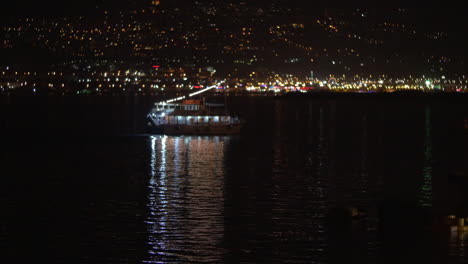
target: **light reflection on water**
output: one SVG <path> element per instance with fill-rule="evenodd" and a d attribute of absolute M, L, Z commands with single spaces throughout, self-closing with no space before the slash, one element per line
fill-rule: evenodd
<path fill-rule="evenodd" d="M 452 233 L 450 238 L 449 245 L 449 255 L 453 263 L 467 263 L 468 261 L 467 251 L 468 247 L 468 233 L 466 230 L 465 232 L 461 232 L 457 234 L 456 233 Z"/>
<path fill-rule="evenodd" d="M 45 214 L 40 220 L 48 235 L 43 248 L 54 252 L 51 263 L 168 263 L 403 263 L 398 261 L 386 261 L 388 256 L 413 257 L 413 263 L 467 263 L 468 236 L 445 237 L 445 232 L 433 244 L 426 242 L 435 235 L 418 222 L 409 222 L 411 210 L 396 210 L 398 214 L 389 214 L 387 241 L 379 237 L 381 219 L 378 215 L 379 204 L 385 198 L 401 200 L 411 205 L 418 203 L 442 214 L 451 212 L 457 208 L 464 193 L 458 181 L 451 181 L 447 174 L 459 167 L 464 169 L 466 152 L 460 109 L 449 103 L 428 104 L 411 101 L 368 103 L 326 100 L 275 100 L 267 104 L 259 100 L 243 101 L 239 109 L 247 113 L 250 128 L 239 137 L 169 137 L 165 136 L 95 137 L 67 137 L 54 144 L 53 140 L 37 141 L 38 147 L 31 149 L 15 142 L 0 147 L 3 180 L 0 186 L 0 203 L 4 213 L 0 219 L 0 243 L 9 244 L 6 248 L 15 263 L 29 251 L 10 240 L 24 240 L 33 247 L 42 245 L 30 242 L 29 237 L 39 229 L 31 224 L 36 215 Z M 337 221 L 332 237 L 327 219 L 331 209 L 348 205 L 356 207 L 368 215 L 350 231 L 346 221 Z M 23 197 L 37 198 L 36 194 L 48 193 L 45 206 L 31 211 L 37 203 L 21 203 Z M 51 178 L 38 177 L 36 169 L 42 165 Z M 37 188 L 28 177 L 44 180 L 44 188 Z M 440 254 L 441 261 L 422 261 L 421 256 L 429 259 Z M 136 124 L 135 114 L 126 116 L 128 124 Z M 329 261 L 336 255 L 339 261 Z M 85 128 L 98 126 L 97 122 Z M 19 172 L 22 177 L 12 177 Z"/>
<path fill-rule="evenodd" d="M 365 114 L 351 117 L 350 121 L 337 115 L 334 104 L 305 106 L 309 119 L 304 119 L 303 109 L 281 105 L 277 106 L 274 134 L 261 137 L 242 136 L 238 138 L 222 137 L 185 137 L 153 136 L 149 138 L 150 152 L 150 174 L 146 225 L 148 229 L 148 255 L 144 263 L 183 263 L 187 262 L 230 263 L 256 263 L 260 261 L 274 263 L 293 260 L 298 263 L 329 263 L 346 259 L 368 263 L 379 263 L 381 248 L 390 246 L 380 244 L 378 209 L 384 183 L 395 177 L 382 175 L 381 165 L 375 166 L 376 162 L 391 164 L 380 157 L 399 138 L 381 136 L 387 126 L 393 129 L 394 125 L 381 121 L 379 115 Z M 427 108 L 419 113 L 420 123 L 416 139 L 422 147 L 407 148 L 410 153 L 425 159 L 424 166 L 431 166 L 432 150 L 431 110 Z M 425 176 L 414 191 L 422 204 L 430 207 L 432 199 L 432 171 L 424 168 Z M 346 206 L 353 206 L 365 217 L 353 221 L 352 231 L 345 224 L 328 217 L 339 211 Z M 466 245 L 458 241 L 451 244 L 452 248 L 465 252 Z M 399 154 L 399 148 L 389 149 Z M 352 151 L 354 155 L 342 155 Z"/>
<path fill-rule="evenodd" d="M 223 195 L 224 181 L 224 174 L 223 170 L 225 145 L 229 143 L 229 137 L 182 137 L 152 136 L 150 140 L 151 144 L 151 176 L 149 182 L 148 206 L 149 216 L 146 223 L 148 228 L 149 259 L 144 262 L 149 263 L 170 263 L 199 262 L 220 263 L 223 252 L 220 248 L 224 231 L 224 199 Z"/>
<path fill-rule="evenodd" d="M 432 207 L 432 184 L 433 170 L 432 166 L 433 160 L 432 134 L 431 111 L 430 107 L 426 107 L 425 111 L 424 146 L 424 156 L 423 179 L 423 183 L 421 187 L 420 186 L 419 201 L 420 205 L 426 207 Z"/>

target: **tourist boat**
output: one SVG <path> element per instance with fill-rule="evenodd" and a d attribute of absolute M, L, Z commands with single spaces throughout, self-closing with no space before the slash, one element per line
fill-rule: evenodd
<path fill-rule="evenodd" d="M 148 127 L 150 133 L 173 135 L 230 135 L 239 134 L 244 123 L 238 116 L 229 114 L 223 106 L 225 104 L 214 104 L 206 103 L 202 100 L 184 99 L 180 103 L 162 102 L 156 103 L 154 107 L 148 115 Z"/>
<path fill-rule="evenodd" d="M 152 133 L 174 135 L 232 135 L 240 133 L 244 123 L 238 116 L 230 114 L 225 107 L 225 104 L 221 104 L 205 103 L 205 100 L 190 99 L 190 98 L 218 87 L 226 81 L 221 81 L 215 85 L 205 88 L 184 96 L 156 103 L 148 115 L 147 114 L 149 132 Z"/>

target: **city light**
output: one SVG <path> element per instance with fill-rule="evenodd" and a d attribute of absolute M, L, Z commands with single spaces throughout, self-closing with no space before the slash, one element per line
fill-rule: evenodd
<path fill-rule="evenodd" d="M 23 35 L 34 40 L 34 45 L 51 53 L 60 50 L 64 55 L 59 63 L 37 67 L 29 65 L 0 65 L 0 88 L 11 93 L 23 87 L 30 91 L 44 82 L 49 92 L 59 94 L 78 94 L 98 93 L 103 95 L 120 93 L 154 95 L 161 93 L 181 93 L 210 86 L 217 79 L 226 79 L 226 85 L 211 92 L 235 92 L 266 93 L 270 91 L 289 93 L 308 91 L 349 92 L 392 92 L 397 91 L 448 92 L 467 93 L 467 81 L 464 70 L 464 57 L 445 54 L 426 49 L 436 43 L 441 45 L 450 40 L 450 33 L 441 29 L 427 34 L 416 30 L 414 24 L 389 17 L 370 21 L 368 12 L 347 7 L 342 14 L 312 15 L 310 21 L 302 21 L 301 15 L 305 10 L 287 10 L 273 7 L 254 9 L 248 4 L 218 2 L 208 8 L 204 3 L 196 2 L 185 7 L 169 8 L 158 1 L 151 1 L 137 10 L 132 8 L 119 11 L 106 10 L 96 20 L 83 17 L 72 19 L 68 17 L 38 20 L 33 18 L 15 19 L 0 28 L 0 35 L 11 36 L 0 42 L 0 48 L 6 52 L 23 49 L 21 41 Z M 393 46 L 393 34 L 398 34 L 399 43 L 417 44 L 423 55 L 412 52 L 404 52 L 405 46 L 401 46 L 401 51 L 392 52 L 392 58 L 383 55 Z M 224 22 L 213 22 L 220 17 L 230 17 L 243 25 L 239 28 L 233 28 Z M 144 14 L 156 14 L 169 23 L 163 26 Z M 288 22 L 272 18 L 292 16 L 297 17 L 297 21 Z M 184 13 L 197 14 L 198 19 L 189 19 Z M 315 89 L 304 89 L 300 87 L 312 87 Z M 330 45 L 318 43 L 335 43 Z"/>

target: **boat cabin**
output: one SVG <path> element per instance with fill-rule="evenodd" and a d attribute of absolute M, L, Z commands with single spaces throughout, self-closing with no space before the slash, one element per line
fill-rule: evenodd
<path fill-rule="evenodd" d="M 237 117 L 232 117 L 222 111 L 210 109 L 213 107 L 224 106 L 221 104 L 205 104 L 200 100 L 185 100 L 178 104 L 166 103 L 156 103 L 154 108 L 149 115 L 151 118 L 155 126 L 170 125 L 208 126 L 215 125 L 229 125 L 240 122 Z"/>

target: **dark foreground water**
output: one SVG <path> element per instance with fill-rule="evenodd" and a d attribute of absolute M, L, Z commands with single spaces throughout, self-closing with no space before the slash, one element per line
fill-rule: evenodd
<path fill-rule="evenodd" d="M 0 228 L 1 257 L 10 263 L 28 263 L 42 259 L 50 263 L 468 263 L 468 235 L 451 233 L 441 220 L 446 214 L 467 214 L 467 179 L 456 175 L 466 173 L 468 141 L 463 127 L 468 114 L 466 97 L 342 97 L 259 98 L 231 98 L 231 108 L 249 121 L 241 135 L 232 137 L 164 136 L 144 134 L 144 116 L 154 98 L 53 98 L 46 101 L 28 98 L 3 98 L 2 117 L 4 135 L 0 152 L 1 169 L 0 200 L 1 209 Z M 351 217 L 350 212 L 359 213 L 359 217 Z"/>

